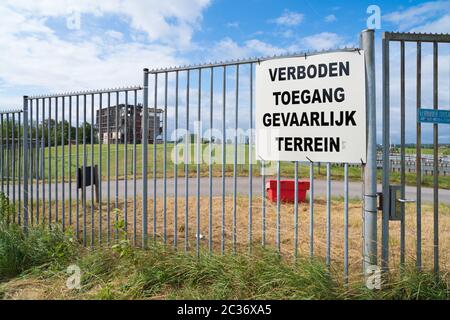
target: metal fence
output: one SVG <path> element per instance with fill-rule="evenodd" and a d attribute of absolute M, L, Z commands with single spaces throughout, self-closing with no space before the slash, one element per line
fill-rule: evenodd
<path fill-rule="evenodd" d="M 64 231 L 68 225 L 73 226 L 76 237 L 82 239 L 83 244 L 94 245 L 95 241 L 110 243 L 113 239 L 118 239 L 119 229 L 119 193 L 123 193 L 124 199 L 128 198 L 129 185 L 127 180 L 130 176 L 134 178 L 134 192 L 136 192 L 137 158 L 136 130 L 133 130 L 133 143 L 128 146 L 127 126 L 136 126 L 136 117 L 141 117 L 142 112 L 138 105 L 141 99 L 142 87 L 134 87 L 26 97 L 24 103 L 27 111 L 26 141 L 24 150 L 25 160 L 24 184 L 28 191 L 27 204 L 24 208 L 32 222 L 49 224 L 60 223 Z M 99 137 L 95 122 L 96 113 L 100 114 L 103 108 L 107 108 L 107 137 Z M 123 212 L 126 232 L 128 219 L 128 205 L 123 205 Z M 136 216 L 137 210 L 135 205 L 130 211 Z M 124 134 L 123 145 L 119 140 Z"/>
<path fill-rule="evenodd" d="M 389 265 L 389 233 L 391 220 L 400 220 L 400 265 L 404 266 L 406 262 L 405 248 L 406 244 L 405 202 L 416 202 L 416 231 L 415 235 L 416 249 L 415 263 L 418 269 L 422 269 L 423 264 L 422 255 L 422 175 L 423 171 L 422 152 L 422 132 L 423 126 L 417 117 L 413 120 L 416 124 L 416 158 L 415 162 L 416 168 L 416 199 L 405 199 L 406 171 L 406 124 L 407 114 L 414 115 L 420 107 L 424 109 L 422 92 L 432 92 L 433 109 L 439 109 L 439 47 L 450 42 L 450 35 L 436 34 L 396 33 L 384 32 L 382 41 L 383 65 L 383 206 L 382 233 L 382 268 L 387 269 Z M 391 99 L 391 74 L 393 61 L 391 61 L 391 46 L 395 46 L 396 52 L 401 53 L 392 59 L 399 68 L 400 118 L 400 197 L 393 199 L 391 179 L 389 168 L 389 159 L 391 136 L 391 116 L 392 110 L 399 111 L 390 107 Z M 438 124 L 434 122 L 432 126 L 433 142 L 432 172 L 433 178 L 433 255 L 433 267 L 435 274 L 439 274 L 439 160 L 439 147 Z M 407 85 L 406 70 L 406 52 L 414 57 L 416 70 L 415 79 L 416 108 L 407 113 L 406 104 Z M 425 46 L 432 50 L 432 79 L 432 84 L 423 90 L 422 75 L 428 65 L 424 68 L 422 55 Z M 400 219 L 392 216 L 391 202 L 400 202 Z M 410 45 L 408 52 L 406 46 Z"/>
<path fill-rule="evenodd" d="M 349 232 L 350 207 L 349 184 L 349 165 L 345 164 L 343 170 L 344 181 L 332 181 L 333 163 L 326 163 L 326 181 L 322 184 L 314 178 L 321 164 L 315 163 L 266 162 L 254 156 L 254 99 L 255 65 L 264 60 L 283 57 L 260 58 L 154 70 L 143 69 L 143 86 L 62 94 L 24 97 L 24 113 L 19 113 L 18 126 L 23 134 L 22 145 L 16 149 L 24 154 L 18 164 L 23 166 L 18 195 L 23 194 L 23 224 L 61 224 L 63 230 L 71 229 L 84 245 L 109 244 L 124 238 L 145 248 L 151 238 L 200 255 L 202 250 L 225 252 L 252 251 L 255 245 L 274 246 L 278 251 L 296 256 L 300 254 L 323 258 L 329 268 L 333 262 L 341 265 L 346 280 L 351 266 L 360 273 L 364 262 L 364 271 L 377 260 L 376 225 L 377 216 L 376 197 L 375 87 L 373 31 L 362 32 L 361 48 L 365 50 L 366 59 L 368 122 L 368 161 L 361 166 L 362 185 L 357 212 L 359 230 L 355 235 Z M 295 198 L 293 206 L 280 201 L 280 181 L 286 178 L 295 180 Z M 297 197 L 300 178 L 310 183 L 308 203 L 301 203 Z M 333 213 L 332 185 L 342 189 L 343 205 Z M 276 203 L 271 203 L 266 197 L 266 184 L 271 178 L 276 180 Z M 324 197 L 318 195 L 316 187 L 324 185 Z M 359 48 L 337 50 L 361 54 Z M 303 53 L 284 57 L 313 55 L 321 53 Z M 338 233 L 334 227 L 336 223 L 343 224 Z M 2 139 L 2 148 L 9 142 Z M 2 169 L 2 189 L 5 176 Z M 106 120 L 106 133 L 101 129 L 104 125 Z M 133 134 L 131 145 L 128 135 Z M 357 255 L 350 256 L 356 249 Z"/>
<path fill-rule="evenodd" d="M 164 116 L 163 179 L 160 184 L 155 175 L 157 147 L 153 144 L 153 208 L 147 207 L 147 181 L 144 179 L 143 198 L 143 220 L 147 221 L 148 211 L 153 213 L 153 237 L 158 236 L 157 217 L 157 200 L 163 201 L 163 238 L 165 243 L 171 231 L 167 229 L 168 216 L 173 215 L 172 245 L 178 248 L 180 233 L 178 227 L 181 219 L 183 230 L 184 250 L 188 251 L 195 241 L 196 254 L 200 254 L 203 234 L 207 235 L 208 243 L 203 244 L 212 251 L 215 247 L 223 253 L 229 248 L 234 252 L 244 245 L 250 252 L 254 244 L 272 245 L 280 252 L 287 243 L 295 258 L 300 252 L 312 256 L 317 255 L 315 241 L 325 242 L 320 253 L 329 267 L 333 260 L 343 265 L 345 277 L 349 275 L 349 219 L 348 164 L 344 165 L 343 209 L 337 215 L 344 216 L 342 242 L 332 243 L 332 227 L 331 163 L 326 164 L 325 222 L 322 226 L 326 229 L 319 240 L 315 232 L 316 219 L 315 174 L 318 163 L 283 162 L 269 163 L 254 157 L 254 91 L 255 65 L 264 59 L 253 59 L 162 69 L 144 70 L 144 106 L 156 108 L 161 105 L 165 112 Z M 172 210 L 167 210 L 168 185 L 166 180 L 169 138 L 166 133 L 168 128 L 180 133 L 174 137 L 184 136 L 183 142 L 175 144 L 176 148 L 173 171 L 173 189 L 174 205 Z M 301 167 L 309 169 L 305 176 L 310 183 L 308 217 L 299 221 L 299 208 L 306 205 L 299 202 L 298 193 L 299 171 Z M 295 199 L 291 213 L 280 201 L 280 181 L 283 177 L 295 180 Z M 266 182 L 270 179 L 276 179 L 277 184 L 274 219 L 269 218 L 268 208 L 270 204 L 266 198 Z M 376 189 L 367 187 L 366 193 L 374 192 L 368 201 L 374 206 L 368 212 L 366 228 L 372 230 L 377 225 L 372 223 L 376 216 Z M 245 157 L 246 171 L 238 160 L 243 158 L 239 155 L 242 140 L 239 135 L 226 133 L 231 128 L 233 133 L 243 130 L 248 132 Z M 368 263 L 372 263 L 376 257 L 376 240 L 367 238 L 367 246 L 363 249 Z M 245 190 L 239 190 L 241 172 L 248 179 Z M 188 136 L 193 132 L 197 138 L 191 149 Z M 183 152 L 182 161 L 176 158 L 179 148 L 193 152 Z M 157 198 L 157 188 L 164 190 L 162 199 Z M 184 191 L 179 188 L 178 179 L 184 179 Z M 292 173 L 283 173 L 282 168 L 293 167 Z M 337 247 L 341 250 L 339 256 L 332 256 Z M 216 145 L 211 141 L 221 139 L 221 144 Z M 344 51 L 352 51 L 358 54 L 358 49 L 344 49 Z M 210 142 L 202 147 L 202 138 Z M 362 260 L 360 255 L 358 261 L 352 263 L 361 265 Z M 168 122 L 167 110 L 173 113 Z M 219 197 L 214 198 L 215 190 L 219 190 Z M 243 195 L 247 205 L 240 204 Z M 203 125 L 207 129 L 202 132 L 201 126 L 194 123 Z M 376 151 L 374 142 L 371 157 Z M 256 189 L 261 197 L 254 197 Z M 184 207 L 179 207 L 181 197 Z M 180 166 L 184 173 L 180 176 Z M 255 224 L 256 216 L 259 221 Z"/>
<path fill-rule="evenodd" d="M 23 163 L 19 160 L 23 159 L 23 114 L 21 110 L 0 111 L 0 123 L 1 127 L 0 134 L 0 162 L 1 184 L 1 192 L 7 195 L 14 206 L 13 220 L 20 224 L 22 221 L 22 204 L 23 188 L 22 184 L 23 178 Z"/>

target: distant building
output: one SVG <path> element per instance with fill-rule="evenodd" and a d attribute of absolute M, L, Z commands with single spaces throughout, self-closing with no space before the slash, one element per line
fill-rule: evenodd
<path fill-rule="evenodd" d="M 134 129 L 136 133 L 136 143 L 140 144 L 142 141 L 142 105 L 130 105 L 120 104 L 117 106 L 113 106 L 96 111 L 96 126 L 99 140 L 101 140 L 104 144 L 117 142 L 122 144 L 125 143 L 125 136 L 128 143 L 133 143 L 134 139 Z M 160 114 L 164 111 L 160 109 L 155 109 L 149 108 L 148 123 L 148 142 L 153 144 L 154 134 L 154 129 L 156 124 L 156 129 L 157 143 L 162 140 L 158 137 L 162 132 L 162 124 Z M 136 120 L 134 125 L 134 112 L 136 109 Z M 109 137 L 108 134 L 108 112 L 109 114 Z M 118 125 L 116 125 L 117 117 L 118 115 Z"/>

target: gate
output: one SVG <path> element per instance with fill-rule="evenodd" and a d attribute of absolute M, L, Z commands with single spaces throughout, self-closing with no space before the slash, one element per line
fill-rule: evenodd
<path fill-rule="evenodd" d="M 84 245 L 109 244 L 123 239 L 145 248 L 151 240 L 200 254 L 202 250 L 225 252 L 251 251 L 256 246 L 272 246 L 279 252 L 297 258 L 300 254 L 324 259 L 327 266 L 335 265 L 341 268 L 346 282 L 351 269 L 357 276 L 377 263 L 376 149 L 374 30 L 362 31 L 360 48 L 340 49 L 356 55 L 364 54 L 366 63 L 367 163 L 360 163 L 356 169 L 346 164 L 325 163 L 325 175 L 321 163 L 307 162 L 268 162 L 254 157 L 254 98 L 255 66 L 263 60 L 292 57 L 306 57 L 324 52 L 241 60 L 154 70 L 143 69 L 143 86 L 24 97 L 22 152 L 23 175 L 18 181 L 23 183 L 19 193 L 23 195 L 23 225 L 25 230 L 32 224 L 60 224 L 64 230 L 70 229 Z M 280 201 L 281 181 L 284 177 L 295 181 L 294 202 L 291 206 Z M 310 183 L 309 199 L 303 204 L 298 197 L 299 179 Z M 276 180 L 276 199 L 274 203 L 266 199 L 266 186 L 270 179 Z M 361 176 L 361 184 L 349 186 L 349 179 Z M 342 199 L 332 198 L 332 188 L 340 195 Z M 10 141 L 2 139 L 2 148 Z M 341 182 L 332 176 L 344 177 Z"/>
<path fill-rule="evenodd" d="M 420 271 L 423 265 L 422 250 L 422 167 L 423 160 L 422 151 L 422 130 L 424 125 L 419 121 L 419 109 L 424 108 L 422 94 L 423 53 L 425 45 L 432 50 L 432 87 L 425 88 L 432 91 L 433 109 L 439 110 L 439 45 L 450 43 L 450 35 L 435 34 L 396 33 L 384 32 L 382 41 L 383 67 L 383 173 L 382 177 L 383 187 L 382 243 L 382 269 L 387 270 L 390 261 L 389 250 L 389 234 L 391 221 L 400 221 L 400 267 L 404 267 L 406 260 L 405 249 L 406 245 L 405 204 L 409 202 L 415 202 L 416 222 L 416 255 L 415 262 L 417 267 Z M 392 111 L 390 94 L 392 90 L 390 79 L 391 64 L 390 49 L 391 44 L 400 46 L 400 55 L 395 62 L 399 62 L 400 76 L 399 80 L 400 108 L 400 185 L 393 185 L 391 181 L 390 157 L 391 149 L 391 115 Z M 439 272 L 439 175 L 445 171 L 440 172 L 439 155 L 438 151 L 439 147 L 438 123 L 432 124 L 433 142 L 432 170 L 433 180 L 433 269 L 437 276 Z M 409 119 L 410 122 L 416 121 L 416 138 L 415 143 L 416 155 L 415 159 L 416 185 L 416 199 L 406 199 L 405 189 L 406 181 L 406 122 L 409 114 L 417 114 L 416 118 Z M 416 86 L 415 90 L 416 102 L 415 108 L 411 105 L 407 111 L 406 94 L 406 86 L 407 82 L 405 64 L 405 47 L 409 44 L 413 45 L 412 51 L 415 55 L 416 75 Z"/>

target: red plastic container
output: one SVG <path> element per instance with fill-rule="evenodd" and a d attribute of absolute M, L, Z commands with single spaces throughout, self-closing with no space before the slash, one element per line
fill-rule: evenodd
<path fill-rule="evenodd" d="M 295 203 L 295 180 L 280 180 L 280 201 L 282 202 Z M 266 182 L 266 189 L 268 198 L 273 202 L 277 202 L 277 180 L 270 180 Z M 298 181 L 298 202 L 306 202 L 306 194 L 310 187 L 310 181 Z"/>

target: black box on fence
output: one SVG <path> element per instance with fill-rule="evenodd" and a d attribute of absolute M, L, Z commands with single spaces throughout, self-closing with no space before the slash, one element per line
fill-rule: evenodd
<path fill-rule="evenodd" d="M 77 168 L 78 172 L 77 177 L 77 188 L 79 189 L 83 189 L 84 191 L 84 187 L 90 186 L 94 186 L 95 188 L 95 193 L 97 204 L 99 201 L 99 186 L 98 167 L 96 164 L 93 168 L 89 166 L 82 168 Z M 93 177 L 91 174 L 93 170 Z"/>

